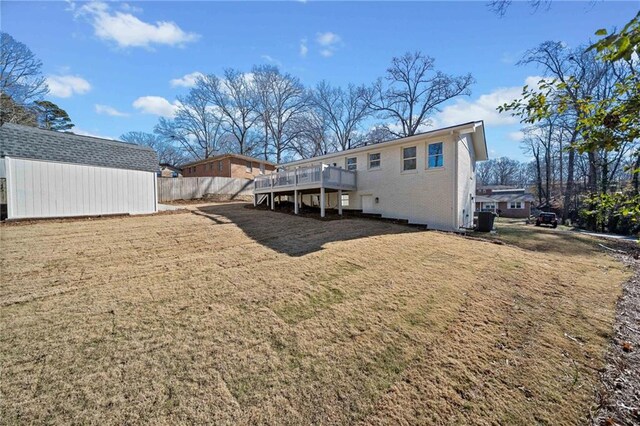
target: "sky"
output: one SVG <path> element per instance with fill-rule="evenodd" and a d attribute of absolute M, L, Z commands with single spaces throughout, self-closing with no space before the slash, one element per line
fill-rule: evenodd
<path fill-rule="evenodd" d="M 503 18 L 490 11 L 485 2 L 296 2 L 137 1 L 133 2 L 16 2 L 3 0 L 0 4 L 0 28 L 27 46 L 41 59 L 50 90 L 48 98 L 67 111 L 75 124 L 75 133 L 115 138 L 129 131 L 152 131 L 160 116 L 170 117 L 174 110 L 175 96 L 186 94 L 198 73 L 219 75 L 228 67 L 249 71 L 255 64 L 273 64 L 301 79 L 305 85 L 312 86 L 324 79 L 335 85 L 368 84 L 383 76 L 393 57 L 409 51 L 420 51 L 434 58 L 436 69 L 449 74 L 472 74 L 476 80 L 470 96 L 452 100 L 433 116 L 433 128 L 476 120 L 485 120 L 487 141 L 491 158 L 506 156 L 525 161 L 527 157 L 520 148 L 521 126 L 515 118 L 495 112 L 495 108 L 519 95 L 524 84 L 538 81 L 543 70 L 516 64 L 526 51 L 547 40 L 560 41 L 573 48 L 588 43 L 597 29 L 621 27 L 637 13 L 639 1 L 551 2 L 549 7 L 534 12 L 526 2 L 514 2 Z"/>

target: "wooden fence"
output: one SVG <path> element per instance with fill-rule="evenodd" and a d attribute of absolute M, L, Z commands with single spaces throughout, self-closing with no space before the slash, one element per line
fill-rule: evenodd
<path fill-rule="evenodd" d="M 164 178 L 158 177 L 158 198 L 159 202 L 178 200 L 186 200 L 204 198 L 207 196 L 218 199 L 249 199 L 253 194 L 253 180 L 238 178 L 216 177 L 192 177 Z"/>

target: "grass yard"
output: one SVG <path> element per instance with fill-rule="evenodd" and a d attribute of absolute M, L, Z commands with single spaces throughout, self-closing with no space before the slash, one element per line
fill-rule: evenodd
<path fill-rule="evenodd" d="M 615 301 L 629 272 L 619 263 L 597 249 L 591 239 L 527 227 L 506 233 L 504 246 L 439 232 L 423 232 L 390 223 L 356 219 L 325 222 L 227 204 L 207 207 L 190 213 L 138 217 L 6 225 L 1 227 L 0 350 L 0 418 L 2 423 L 174 424 L 178 423 L 265 424 L 584 424 L 595 401 L 598 373 L 612 328 Z"/>

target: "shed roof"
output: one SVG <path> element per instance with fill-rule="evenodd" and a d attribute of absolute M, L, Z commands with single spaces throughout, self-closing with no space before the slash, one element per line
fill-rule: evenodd
<path fill-rule="evenodd" d="M 155 172 L 158 168 L 158 157 L 156 152 L 151 148 L 118 141 L 49 130 L 9 123 L 4 123 L 0 128 L 0 157 L 9 157 L 80 164 L 105 167 L 146 171 Z"/>

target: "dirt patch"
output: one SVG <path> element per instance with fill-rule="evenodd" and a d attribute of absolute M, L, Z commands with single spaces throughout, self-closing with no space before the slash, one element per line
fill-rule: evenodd
<path fill-rule="evenodd" d="M 440 232 L 424 232 L 391 223 L 356 219 L 325 222 L 245 208 L 239 203 L 194 208 L 192 213 L 103 220 L 40 223 L 0 229 L 2 282 L 0 286 L 0 409 L 4 423 L 182 424 L 187 423 L 259 424 L 582 424 L 588 421 L 611 333 L 621 283 L 629 278 L 629 269 L 586 241 L 535 241 L 528 247 L 490 244 Z"/>
<path fill-rule="evenodd" d="M 129 218 L 137 218 L 151 216 L 168 215 L 188 213 L 190 211 L 182 208 L 177 210 L 169 210 L 159 211 L 155 213 L 138 215 L 120 214 L 89 216 L 67 217 L 46 218 L 28 219 L 17 219 L 0 221 L 0 227 L 7 226 L 19 226 L 30 225 L 38 223 L 60 223 L 79 222 L 94 221 L 118 219 Z"/>
<path fill-rule="evenodd" d="M 618 255 L 621 261 L 627 264 L 636 271 L 633 277 L 627 281 L 624 285 L 622 294 L 617 304 L 614 334 L 606 356 L 606 366 L 601 374 L 602 386 L 598 393 L 599 405 L 594 415 L 593 424 L 630 425 L 640 424 L 640 263 L 635 252 L 630 255 Z M 618 243 L 618 249 L 625 248 Z"/>

